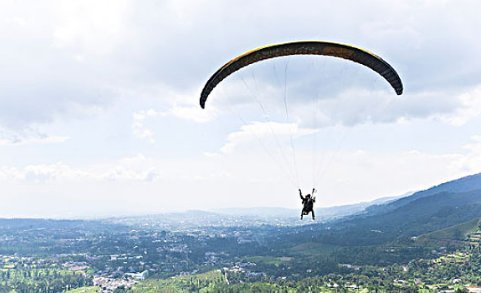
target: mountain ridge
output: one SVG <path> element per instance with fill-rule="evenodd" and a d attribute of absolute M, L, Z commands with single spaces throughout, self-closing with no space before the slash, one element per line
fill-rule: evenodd
<path fill-rule="evenodd" d="M 481 172 L 476 174 L 470 175 L 459 178 L 449 181 L 438 184 L 424 190 L 419 191 L 415 192 L 408 196 L 406 196 L 386 204 L 367 206 L 365 215 L 368 216 L 376 214 L 380 214 L 388 212 L 407 204 L 417 199 L 429 196 L 443 192 L 466 192 L 481 189 Z"/>

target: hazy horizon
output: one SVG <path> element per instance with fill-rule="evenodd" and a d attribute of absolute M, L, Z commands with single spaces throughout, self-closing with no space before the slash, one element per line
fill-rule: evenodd
<path fill-rule="evenodd" d="M 59 220 L 102 220 L 114 218 L 142 217 L 149 216 L 153 216 L 194 212 L 203 212 L 223 214 L 227 214 L 229 210 L 235 210 L 242 214 L 247 214 L 243 211 L 248 212 L 254 210 L 256 211 L 260 209 L 279 210 L 288 210 L 294 212 L 286 216 L 298 218 L 298 213 L 302 206 L 300 202 L 294 207 L 268 206 L 259 206 L 241 207 L 229 206 L 218 208 L 197 209 L 195 208 L 180 209 L 176 210 L 145 212 L 134 212 L 119 213 L 114 215 L 110 214 L 101 215 L 95 215 L 73 216 L 69 217 L 64 215 L 53 215 L 45 217 L 41 215 L 21 216 L 23 215 L 0 217 L 0 219 L 36 219 Z M 407 192 L 401 195 L 380 197 L 370 201 L 363 201 L 350 203 L 343 205 L 319 206 L 314 209 L 319 211 L 320 209 L 339 208 L 367 204 L 374 204 L 380 200 L 388 200 L 412 195 L 415 192 Z M 262 217 L 262 214 L 257 215 Z"/>

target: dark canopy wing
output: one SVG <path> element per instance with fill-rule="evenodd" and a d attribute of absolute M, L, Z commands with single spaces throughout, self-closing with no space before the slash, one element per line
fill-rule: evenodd
<path fill-rule="evenodd" d="M 292 55 L 320 55 L 338 57 L 353 61 L 368 67 L 376 72 L 388 81 L 398 95 L 402 95 L 403 89 L 402 81 L 399 76 L 392 66 L 378 56 L 365 50 L 348 45 L 330 42 L 314 41 L 302 41 L 298 42 L 293 42 L 271 45 L 255 49 L 238 56 L 231 60 L 214 73 L 206 83 L 201 93 L 200 100 L 201 107 L 204 108 L 207 99 L 209 95 L 216 86 L 229 75 L 246 66 L 267 59 Z"/>

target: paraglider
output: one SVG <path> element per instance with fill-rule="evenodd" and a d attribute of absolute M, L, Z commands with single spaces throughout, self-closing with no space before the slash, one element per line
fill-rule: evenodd
<path fill-rule="evenodd" d="M 302 201 L 303 207 L 302 211 L 301 212 L 301 220 L 302 220 L 304 215 L 308 215 L 310 212 L 312 215 L 312 219 L 315 220 L 315 215 L 313 207 L 314 204 L 316 199 L 315 198 L 314 194 L 316 191 L 316 189 L 314 187 L 312 190 L 312 195 L 310 194 L 305 195 L 307 196 L 303 196 L 302 193 L 301 189 L 299 189 L 299 194 Z"/>
<path fill-rule="evenodd" d="M 394 68 L 380 57 L 366 50 L 350 45 L 332 42 L 320 41 L 297 41 L 264 46 L 246 52 L 232 59 L 217 70 L 208 80 L 202 89 L 199 101 L 201 108 L 205 108 L 207 99 L 217 85 L 229 76 L 237 71 L 254 63 L 269 59 L 295 55 L 309 55 L 328 56 L 345 59 L 362 65 L 374 71 L 387 81 L 394 90 L 397 95 L 403 94 L 403 85 L 401 80 Z M 312 194 L 302 195 L 301 189 L 299 189 L 299 194 L 302 200 L 303 206 L 301 218 L 305 215 L 312 214 L 312 219 L 315 219 L 313 206 L 315 201 L 314 192 L 317 191 L 313 187 Z M 290 143 L 294 154 L 294 164 L 295 162 L 295 151 L 293 145 L 293 140 L 291 135 Z M 288 115 L 286 97 L 284 97 L 284 101 L 287 117 Z M 260 105 L 263 111 L 264 106 Z"/>

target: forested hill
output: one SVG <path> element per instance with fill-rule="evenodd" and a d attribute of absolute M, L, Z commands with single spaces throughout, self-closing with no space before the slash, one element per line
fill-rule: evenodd
<path fill-rule="evenodd" d="M 481 218 L 481 189 L 467 192 L 443 192 L 415 199 L 402 206 L 385 213 L 359 218 L 351 219 L 340 224 L 341 229 L 349 231 L 350 239 L 349 243 L 356 244 L 378 244 L 390 241 L 407 239 L 411 237 L 434 231 L 465 222 L 477 218 Z M 346 240 L 341 242 L 346 244 Z"/>
<path fill-rule="evenodd" d="M 428 189 L 421 191 L 415 193 L 411 195 L 394 201 L 387 204 L 375 205 L 370 206 L 366 210 L 366 215 L 370 215 L 381 214 L 394 210 L 411 202 L 421 198 L 443 193 L 456 193 L 467 192 L 477 190 L 481 190 L 481 173 L 477 174 L 471 175 L 437 185 Z"/>
<path fill-rule="evenodd" d="M 380 240 L 382 239 L 387 241 L 407 237 L 415 236 L 465 222 L 477 218 L 481 217 L 481 174 L 476 174 L 441 184 L 428 189 L 383 205 L 378 205 L 368 208 L 366 214 L 345 221 L 342 226 L 353 226 L 357 227 L 356 229 L 364 230 L 368 235 L 374 233 L 381 234 L 374 238 Z"/>

